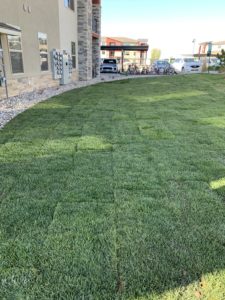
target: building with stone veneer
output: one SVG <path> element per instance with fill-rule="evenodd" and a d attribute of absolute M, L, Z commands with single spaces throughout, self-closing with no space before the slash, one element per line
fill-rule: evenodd
<path fill-rule="evenodd" d="M 31 91 L 59 85 L 59 80 L 53 80 L 51 66 L 51 61 L 50 52 L 54 49 L 66 50 L 72 55 L 73 67 L 71 81 L 88 80 L 99 75 L 100 65 L 100 45 L 101 13 L 100 0 L 4 0 L 0 0 L 0 76 L 3 76 L 3 64 L 4 64 L 9 96 L 12 96 Z M 0 87 L 0 99 L 5 98 L 5 85 L 3 81 Z"/>

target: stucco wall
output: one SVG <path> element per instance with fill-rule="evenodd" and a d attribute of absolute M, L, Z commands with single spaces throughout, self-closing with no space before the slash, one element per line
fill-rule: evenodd
<path fill-rule="evenodd" d="M 59 47 L 60 43 L 59 44 L 58 6 L 56 0 L 28 0 L 24 1 L 18 0 L 0 0 L 0 18 L 1 22 L 10 23 L 21 28 L 22 32 L 22 44 L 23 56 L 24 74 L 19 75 L 17 74 L 12 74 L 11 69 L 11 63 L 10 63 L 5 43 L 2 44 L 5 51 L 4 59 L 5 59 L 7 74 L 8 78 L 15 78 L 26 75 L 27 76 L 33 76 L 43 74 L 40 70 L 40 58 L 39 51 L 38 32 L 46 33 L 48 40 L 48 50 L 51 50 L 52 48 Z M 50 69 L 50 57 L 49 59 L 49 71 Z M 23 6 L 25 4 L 26 12 Z M 5 42 L 7 42 L 6 37 Z"/>
<path fill-rule="evenodd" d="M 78 2 L 74 1 L 74 10 L 71 10 L 71 9 L 64 6 L 64 1 L 60 0 L 58 0 L 59 10 L 59 23 L 60 43 L 60 49 L 64 49 L 70 51 L 71 53 L 71 43 L 72 41 L 76 43 L 77 46 L 77 3 Z"/>
<path fill-rule="evenodd" d="M 0 0 L 0 22 L 9 24 L 20 27 L 22 32 L 21 38 L 22 42 L 22 48 L 24 73 L 18 74 L 13 74 L 11 68 L 11 63 L 9 55 L 7 36 L 6 34 L 1 34 L 2 45 L 4 52 L 4 60 L 6 68 L 7 81 L 9 86 L 9 95 L 15 95 L 24 91 L 32 91 L 30 90 L 51 86 L 58 85 L 59 81 L 53 81 L 52 78 L 50 57 L 49 52 L 54 48 L 63 49 L 71 51 L 71 41 L 75 42 L 77 49 L 77 8 L 75 4 L 75 11 L 64 7 L 64 0 Z M 47 34 L 48 46 L 48 61 L 49 71 L 41 71 L 40 62 L 40 54 L 39 49 L 38 32 Z M 77 80 L 78 71 L 76 68 L 73 73 L 72 79 Z M 0 99 L 2 92 L 2 88 L 0 88 Z"/>
<path fill-rule="evenodd" d="M 62 0 L 58 0 L 59 14 L 59 24 L 60 42 L 59 40 L 60 46 L 58 47 L 62 50 L 66 50 L 70 52 L 68 53 L 71 53 L 71 42 L 75 42 L 76 48 L 76 68 L 73 72 L 76 74 L 76 78 L 77 78 L 78 70 L 78 50 L 77 21 L 77 1 L 74 1 L 74 10 L 71 10 L 71 9 L 64 6 L 64 1 Z"/>

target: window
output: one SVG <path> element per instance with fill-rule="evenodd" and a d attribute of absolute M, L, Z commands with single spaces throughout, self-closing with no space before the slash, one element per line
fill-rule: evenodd
<path fill-rule="evenodd" d="M 186 58 L 185 57 L 184 62 L 189 62 L 187 63 L 191 62 L 194 62 L 196 60 L 193 58 Z"/>
<path fill-rule="evenodd" d="M 64 0 L 64 6 L 71 9 L 72 10 L 74 10 L 74 0 Z"/>
<path fill-rule="evenodd" d="M 75 42 L 71 42 L 71 49 L 72 63 L 73 68 L 76 68 L 76 46 Z"/>
<path fill-rule="evenodd" d="M 40 59 L 40 63 L 41 71 L 48 71 L 48 49 L 47 38 L 47 34 L 38 32 L 38 37 L 39 43 Z"/>
<path fill-rule="evenodd" d="M 115 51 L 110 51 L 109 54 L 110 57 L 114 57 L 115 55 Z"/>
<path fill-rule="evenodd" d="M 23 63 L 22 51 L 21 38 L 18 36 L 16 36 L 8 35 L 8 40 L 9 50 L 11 62 L 12 69 L 12 73 L 22 73 L 24 72 Z"/>
<path fill-rule="evenodd" d="M 104 59 L 103 62 L 105 64 L 116 64 L 117 62 L 117 60 L 115 59 Z"/>

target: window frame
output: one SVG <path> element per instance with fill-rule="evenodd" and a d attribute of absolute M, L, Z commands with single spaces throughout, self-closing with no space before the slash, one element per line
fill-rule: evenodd
<path fill-rule="evenodd" d="M 71 9 L 73 11 L 75 11 L 75 7 L 74 0 L 64 0 L 64 7 Z"/>
<path fill-rule="evenodd" d="M 73 69 L 76 69 L 77 68 L 77 64 L 76 59 L 77 58 L 76 51 L 76 42 L 72 41 L 71 42 L 71 56 Z M 75 62 L 75 67 L 73 63 Z M 73 50 L 74 48 L 74 52 Z"/>
<path fill-rule="evenodd" d="M 109 51 L 109 57 L 113 57 L 114 59 L 115 55 L 115 51 L 114 50 L 110 50 L 112 51 Z"/>
<path fill-rule="evenodd" d="M 39 51 L 40 67 L 40 71 L 43 72 L 49 72 L 49 63 L 48 46 L 48 37 L 47 33 L 39 32 L 38 33 L 38 43 Z M 47 59 L 47 69 L 42 69 L 42 55 L 46 55 Z M 46 52 L 41 51 L 41 48 L 43 44 L 40 43 L 41 38 L 42 39 L 44 40 L 43 36 L 45 36 L 46 42 Z M 41 36 L 42 34 L 42 38 Z"/>
<path fill-rule="evenodd" d="M 23 54 L 22 41 L 21 36 L 11 35 L 8 34 L 7 37 L 8 48 L 10 61 L 12 75 L 13 74 L 15 75 L 24 74 L 24 65 Z M 21 54 L 22 70 L 23 71 L 17 72 L 16 73 L 13 69 L 13 67 L 11 53 L 19 53 Z M 21 49 L 16 49 L 10 48 L 10 41 L 9 37 L 15 37 L 19 38 L 20 48 Z"/>

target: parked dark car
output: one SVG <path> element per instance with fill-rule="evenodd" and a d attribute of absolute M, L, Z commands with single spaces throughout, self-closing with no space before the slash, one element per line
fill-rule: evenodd
<path fill-rule="evenodd" d="M 100 70 L 101 73 L 117 73 L 119 72 L 118 67 L 117 60 L 115 59 L 103 59 L 103 62 L 101 63 Z"/>
<path fill-rule="evenodd" d="M 156 61 L 155 61 L 153 65 L 154 71 L 158 74 L 174 74 L 174 69 L 168 61 L 164 60 L 158 60 Z"/>

